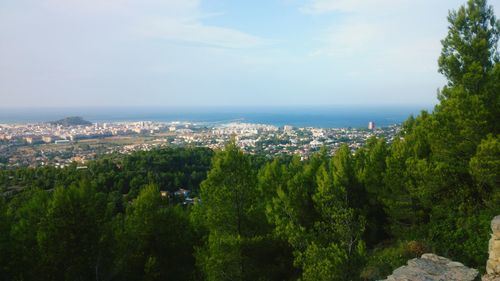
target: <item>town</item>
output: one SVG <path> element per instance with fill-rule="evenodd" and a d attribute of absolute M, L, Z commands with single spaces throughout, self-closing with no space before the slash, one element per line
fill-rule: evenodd
<path fill-rule="evenodd" d="M 102 155 L 117 153 L 126 154 L 141 150 L 149 150 L 169 146 L 187 146 L 208 147 L 215 150 L 223 148 L 225 144 L 233 138 L 244 152 L 252 154 L 260 154 L 270 157 L 281 155 L 300 155 L 301 159 L 306 159 L 323 146 L 331 155 L 343 144 L 347 144 L 353 151 L 360 147 L 372 136 L 383 137 L 390 143 L 398 134 L 401 128 L 398 124 L 376 129 L 374 122 L 369 122 L 367 128 L 298 128 L 287 125 L 280 127 L 270 125 L 233 122 L 222 124 L 216 124 L 185 122 L 158 122 L 144 121 L 136 122 L 92 123 L 81 125 L 65 125 L 50 123 L 22 124 L 0 124 L 0 168 L 33 167 L 49 165 L 59 167 L 64 167 L 75 162 L 83 166 L 87 161 L 96 159 Z"/>

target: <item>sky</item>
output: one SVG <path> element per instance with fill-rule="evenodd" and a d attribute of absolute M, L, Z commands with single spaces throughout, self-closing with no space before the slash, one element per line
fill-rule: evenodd
<path fill-rule="evenodd" d="M 436 91 L 445 84 L 445 79 L 437 71 L 437 59 L 440 53 L 440 40 L 446 36 L 448 23 L 446 19 L 449 9 L 456 9 L 466 1 L 451 0 L 251 0 L 246 1 L 224 0 L 0 0 L 0 108 L 33 107 L 127 106 L 229 106 L 400 105 L 423 105 L 436 104 Z M 489 0 L 498 16 L 500 1 Z"/>

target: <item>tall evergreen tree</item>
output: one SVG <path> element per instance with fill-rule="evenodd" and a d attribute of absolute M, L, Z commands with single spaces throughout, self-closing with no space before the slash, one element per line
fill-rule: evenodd
<path fill-rule="evenodd" d="M 386 190 L 390 192 L 383 197 L 385 208 L 391 220 L 391 228 L 397 237 L 403 233 L 428 240 L 438 253 L 475 265 L 482 265 L 486 256 L 486 247 L 487 236 L 486 222 L 493 213 L 500 212 L 500 206 L 491 203 L 496 188 L 478 179 L 477 174 L 480 170 L 477 160 L 494 151 L 494 139 L 498 137 L 500 126 L 497 121 L 499 115 L 500 97 L 498 41 L 500 36 L 500 24 L 486 0 L 469 0 L 465 5 L 449 14 L 449 33 L 442 42 L 443 47 L 439 62 L 439 70 L 449 81 L 438 94 L 439 103 L 431 114 L 423 113 L 415 119 L 410 119 L 405 126 L 404 140 L 395 142 L 390 149 L 390 155 L 387 160 Z M 499 157 L 492 154 L 490 160 L 494 161 Z"/>
<path fill-rule="evenodd" d="M 331 160 L 327 157 L 325 149 L 315 155 L 305 164 L 298 161 L 293 161 L 285 168 L 275 170 L 284 172 L 275 174 L 286 184 L 279 186 L 276 196 L 268 205 L 267 212 L 269 221 L 275 225 L 276 233 L 288 241 L 294 251 L 295 264 L 301 271 L 301 280 L 358 280 L 358 270 L 364 254 L 364 245 L 362 238 L 365 221 L 359 210 L 359 199 L 363 193 L 358 184 L 355 173 L 354 162 L 348 146 L 343 146 Z"/>
<path fill-rule="evenodd" d="M 179 206 L 169 206 L 168 200 L 161 197 L 159 188 L 154 185 L 148 185 L 142 189 L 139 195 L 127 208 L 123 223 L 120 219 L 116 221 L 121 224 L 116 231 L 117 237 L 117 256 L 116 260 L 118 272 L 116 280 L 163 280 L 167 279 L 180 280 L 190 280 L 194 274 L 194 258 L 193 246 L 196 241 L 187 213 Z"/>
<path fill-rule="evenodd" d="M 257 174 L 248 155 L 243 154 L 232 141 L 224 150 L 217 153 L 214 157 L 211 169 L 206 180 L 201 185 L 201 202 L 193 213 L 196 220 L 201 221 L 208 232 L 206 244 L 198 253 L 198 259 L 207 280 L 268 280 L 273 273 L 273 269 L 269 265 L 272 259 L 261 245 L 267 245 L 269 230 L 265 219 L 263 206 L 260 202 L 260 197 L 257 185 Z"/>
<path fill-rule="evenodd" d="M 11 221 L 8 215 L 7 210 L 8 210 L 7 205 L 4 199 L 0 197 L 0 275 L 6 278 L 10 278 L 12 273 L 9 267 L 10 260 L 13 253 L 12 248 L 10 241 L 11 235 L 10 236 Z"/>
<path fill-rule="evenodd" d="M 38 189 L 32 189 L 12 199 L 9 204 L 9 212 L 12 219 L 12 225 L 10 235 L 10 246 L 14 254 L 11 258 L 9 262 L 14 277 L 11 279 L 24 280 L 36 280 L 42 275 L 41 268 L 42 264 L 41 261 L 44 254 L 39 247 L 37 239 L 37 235 L 40 230 L 40 225 L 46 214 L 50 197 L 48 192 Z M 29 267 L 31 270 L 24 270 Z"/>
<path fill-rule="evenodd" d="M 362 208 L 367 221 L 365 237 L 368 246 L 372 246 L 379 242 L 387 237 L 386 231 L 384 227 L 387 223 L 387 215 L 384 210 L 381 202 L 381 198 L 385 188 L 384 179 L 386 173 L 387 167 L 386 159 L 388 155 L 388 146 L 385 139 L 378 139 L 372 136 L 367 142 L 365 146 L 357 151 L 355 157 L 355 162 L 356 176 L 359 182 L 366 193 L 366 197 L 363 201 L 364 205 Z"/>
<path fill-rule="evenodd" d="M 50 202 L 45 216 L 42 220 L 37 236 L 38 243 L 41 251 L 43 279 L 48 280 L 66 280 L 71 279 L 84 280 L 99 279 L 105 269 L 101 268 L 102 261 L 110 252 L 102 247 L 101 238 L 106 210 L 106 196 L 98 193 L 86 183 L 82 182 L 79 186 L 74 185 L 67 188 L 61 187 L 56 189 Z"/>

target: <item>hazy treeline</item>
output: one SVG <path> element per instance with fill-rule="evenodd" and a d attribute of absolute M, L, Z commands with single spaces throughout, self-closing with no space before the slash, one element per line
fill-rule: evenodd
<path fill-rule="evenodd" d="M 194 241 L 186 210 L 174 206 L 175 200 L 160 197 L 160 189 L 172 192 L 179 188 L 189 189 L 196 193 L 209 168 L 213 152 L 204 148 L 178 148 L 135 153 L 129 156 L 116 155 L 88 163 L 87 169 L 78 169 L 76 165 L 61 169 L 49 167 L 0 171 L 0 188 L 5 198 L 0 198 L 0 280 L 111 280 L 136 280 L 143 275 L 144 265 L 136 272 L 137 260 L 147 248 L 174 259 L 169 266 L 181 276 L 190 275 L 193 266 L 192 245 Z M 150 267 L 155 267 L 153 256 L 144 256 Z M 161 247 L 162 240 L 172 248 Z M 172 228 L 172 236 L 164 235 Z M 22 189 L 22 193 L 14 194 Z"/>
<path fill-rule="evenodd" d="M 182 148 L 176 149 L 168 148 L 149 152 L 141 151 L 128 155 L 115 154 L 104 156 L 99 160 L 86 163 L 83 170 L 75 164 L 63 169 L 48 166 L 35 169 L 23 168 L 0 171 L 0 188 L 19 187 L 37 188 L 49 190 L 59 186 L 67 186 L 80 181 L 87 181 L 99 191 L 104 192 L 118 192 L 133 198 L 137 196 L 143 185 L 150 183 L 154 183 L 162 190 L 173 192 L 180 187 L 197 192 L 200 182 L 206 178 L 206 173 L 210 167 L 213 151 L 207 148 Z"/>
<path fill-rule="evenodd" d="M 42 168 L 0 172 L 0 185 L 5 190 L 17 186 L 27 188 L 23 192 L 0 199 L 0 276 L 5 280 L 377 280 L 408 259 L 430 251 L 481 269 L 487 258 L 489 223 L 493 216 L 500 214 L 500 108 L 500 67 L 497 47 L 500 25 L 484 0 L 471 0 L 449 16 L 450 26 L 439 61 L 439 70 L 449 81 L 439 92 L 439 103 L 431 113 L 424 112 L 405 121 L 401 137 L 389 145 L 382 139 L 370 139 L 364 147 L 352 153 L 347 146 L 341 147 L 332 158 L 323 150 L 304 162 L 297 157 L 271 159 L 245 154 L 233 143 L 214 154 L 209 150 L 198 148 L 171 149 L 137 153 L 120 159 L 107 158 L 91 163 L 86 170 Z M 160 190 L 174 190 L 179 187 L 191 188 L 201 201 L 191 206 L 182 206 L 160 195 Z"/>

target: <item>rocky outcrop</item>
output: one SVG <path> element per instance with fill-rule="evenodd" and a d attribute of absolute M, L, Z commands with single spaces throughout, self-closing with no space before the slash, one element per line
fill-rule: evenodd
<path fill-rule="evenodd" d="M 500 281 L 500 276 L 496 276 L 486 275 L 484 276 L 483 276 L 481 280 L 484 281 Z"/>
<path fill-rule="evenodd" d="M 407 266 L 403 266 L 393 271 L 393 274 L 383 281 L 460 281 L 468 281 L 479 280 L 479 274 L 477 270 L 469 268 L 458 262 L 455 262 L 443 257 L 432 254 L 424 254 L 419 258 L 409 260 Z M 486 274 L 480 279 L 483 281 L 500 281 L 500 215 L 494 218 L 491 223 L 491 228 L 492 232 L 488 250 L 489 256 L 486 266 Z"/>
<path fill-rule="evenodd" d="M 486 265 L 486 269 L 487 275 L 483 276 L 482 281 L 500 281 L 500 215 L 494 218 L 491 223 L 491 227 L 492 231 L 491 238 L 489 241 L 489 257 Z"/>
<path fill-rule="evenodd" d="M 468 281 L 479 280 L 479 274 L 477 270 L 469 268 L 458 262 L 455 262 L 443 257 L 438 256 L 434 254 L 424 254 L 419 258 L 409 260 L 407 266 L 403 266 L 395 270 L 385 281 L 442 281 L 446 280 L 463 281 Z"/>

